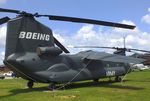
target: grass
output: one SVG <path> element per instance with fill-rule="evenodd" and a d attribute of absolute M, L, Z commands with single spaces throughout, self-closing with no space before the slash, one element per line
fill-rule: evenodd
<path fill-rule="evenodd" d="M 109 79 L 103 79 L 98 83 L 94 83 L 91 81 L 87 81 L 75 83 L 67 86 L 65 89 L 53 91 L 48 91 L 47 88 L 48 84 L 35 83 L 34 88 L 32 89 L 28 89 L 25 87 L 27 82 L 28 81 L 26 81 L 22 79 L 10 79 L 0 80 L 0 101 L 150 101 L 150 70 L 148 71 L 149 70 L 145 71 L 133 72 L 127 75 L 124 82 L 122 83 L 110 83 L 106 81 Z"/>

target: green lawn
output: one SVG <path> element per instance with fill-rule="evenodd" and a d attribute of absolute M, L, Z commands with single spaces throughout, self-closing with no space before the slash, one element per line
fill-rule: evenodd
<path fill-rule="evenodd" d="M 140 71 L 138 72 L 133 72 L 127 75 L 124 82 L 122 83 L 107 83 L 109 82 L 105 81 L 109 79 L 104 79 L 100 80 L 100 83 L 93 83 L 92 81 L 80 82 L 67 86 L 65 89 L 53 91 L 48 91 L 47 88 L 48 84 L 44 84 L 38 83 L 35 84 L 33 89 L 27 89 L 26 86 L 27 81 L 26 81 L 22 79 L 14 79 L 0 80 L 0 101 L 150 101 L 150 71 Z"/>

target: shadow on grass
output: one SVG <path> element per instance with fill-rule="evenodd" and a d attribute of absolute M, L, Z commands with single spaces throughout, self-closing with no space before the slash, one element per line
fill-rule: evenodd
<path fill-rule="evenodd" d="M 71 84 L 65 87 L 65 89 L 73 89 L 78 88 L 91 87 L 100 87 L 113 88 L 122 89 L 135 90 L 140 90 L 145 89 L 141 87 L 127 86 L 121 85 L 121 83 L 117 85 L 112 84 L 116 82 L 112 82 L 104 81 L 102 82 L 91 82 L 79 83 Z M 124 82 L 126 82 L 125 80 Z"/>
<path fill-rule="evenodd" d="M 0 99 L 9 97 L 14 96 L 18 94 L 22 94 L 34 92 L 39 92 L 40 90 L 40 92 L 48 89 L 46 88 L 48 87 L 37 87 L 39 88 L 34 88 L 30 89 L 26 88 L 22 89 L 14 89 L 9 91 L 10 94 L 9 95 L 1 96 L 0 95 Z"/>
<path fill-rule="evenodd" d="M 150 82 L 150 78 L 145 78 L 147 79 L 143 78 L 145 79 L 140 80 L 142 79 L 138 80 L 140 79 L 134 80 L 131 81 L 137 82 L 141 82 L 146 83 L 146 82 L 149 83 Z"/>
<path fill-rule="evenodd" d="M 143 88 L 131 86 L 123 86 L 120 84 L 121 85 L 116 85 L 112 84 L 115 82 L 110 82 L 106 81 L 100 82 L 94 83 L 96 82 L 92 82 L 88 81 L 90 82 L 75 83 L 65 86 L 65 88 L 66 90 L 80 88 L 84 88 L 89 87 L 87 88 L 92 87 L 97 87 L 101 88 L 99 87 L 114 88 L 121 89 L 136 90 L 141 90 L 145 88 Z M 0 99 L 3 98 L 4 98 L 17 95 L 18 94 L 24 94 L 22 93 L 26 94 L 24 93 L 39 92 L 48 91 L 48 87 L 47 86 L 45 87 L 41 87 L 29 89 L 28 88 L 22 89 L 14 89 L 9 91 L 10 93 L 9 95 L 1 96 L 0 95 Z M 64 88 L 62 88 L 61 90 L 60 88 L 60 92 L 62 89 L 64 90 Z M 62 86 L 60 85 L 59 85 L 58 88 Z M 126 82 L 125 80 L 124 82 Z"/>

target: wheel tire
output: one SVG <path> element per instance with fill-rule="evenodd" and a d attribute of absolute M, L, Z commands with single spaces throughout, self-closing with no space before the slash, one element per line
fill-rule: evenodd
<path fill-rule="evenodd" d="M 118 76 L 115 78 L 116 83 L 117 82 L 121 82 L 122 80 L 122 78 Z"/>
<path fill-rule="evenodd" d="M 30 88 L 34 87 L 33 86 L 33 82 L 31 81 L 30 81 L 27 83 L 27 87 Z"/>
<path fill-rule="evenodd" d="M 56 87 L 55 83 L 51 83 L 53 84 L 49 84 L 48 89 L 52 91 L 56 89 Z"/>

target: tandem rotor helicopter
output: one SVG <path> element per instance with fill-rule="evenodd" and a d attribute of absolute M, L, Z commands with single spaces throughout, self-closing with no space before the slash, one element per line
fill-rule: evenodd
<path fill-rule="evenodd" d="M 135 58 L 121 55 L 117 54 L 111 54 L 103 52 L 98 52 L 90 50 L 88 51 L 82 51 L 76 54 L 71 55 L 69 51 L 54 37 L 51 29 L 36 20 L 35 18 L 40 17 L 46 17 L 50 20 L 68 21 L 71 22 L 84 23 L 95 24 L 99 25 L 116 27 L 130 29 L 134 29 L 136 26 L 117 23 L 88 19 L 71 17 L 49 15 L 41 15 L 37 13 L 33 14 L 23 11 L 8 9 L 0 8 L 0 12 L 6 13 L 14 13 L 18 16 L 14 18 L 5 17 L 0 19 L 0 24 L 7 23 L 7 28 L 6 45 L 4 63 L 8 67 L 24 79 L 28 80 L 27 87 L 32 89 L 34 82 L 49 83 L 49 89 L 56 89 L 56 83 L 60 83 L 64 84 L 74 82 L 86 80 L 93 80 L 97 82 L 100 78 L 109 77 L 115 77 L 115 81 L 120 81 L 122 76 L 123 76 L 128 72 L 130 68 L 129 63 L 136 63 L 134 64 L 140 63 L 144 61 L 144 59 Z"/>

